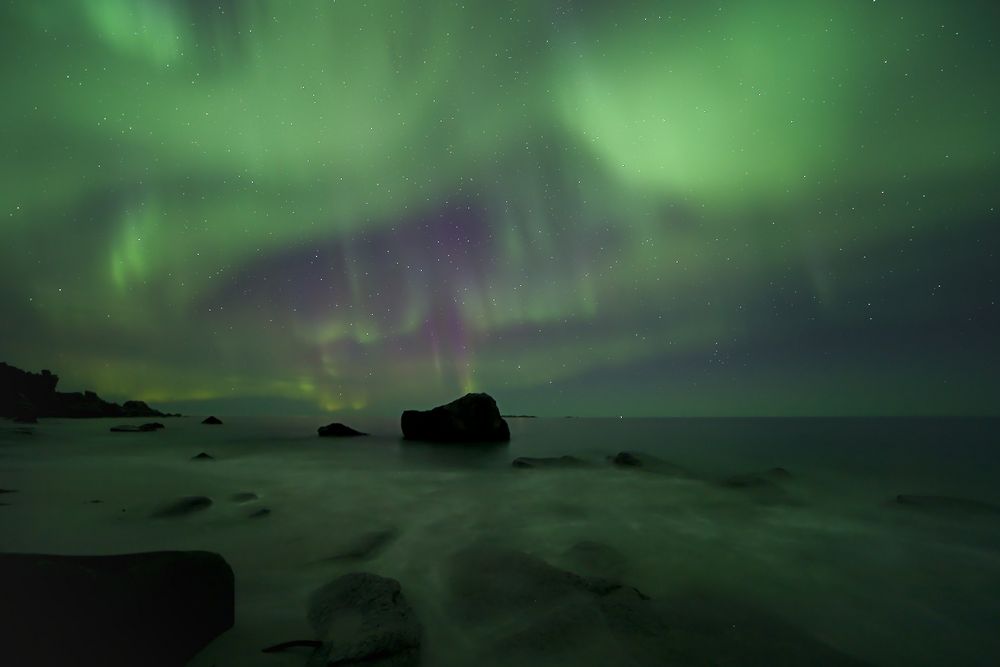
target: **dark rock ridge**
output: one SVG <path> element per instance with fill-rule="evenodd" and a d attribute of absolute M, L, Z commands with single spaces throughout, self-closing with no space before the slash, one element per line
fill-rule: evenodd
<path fill-rule="evenodd" d="M 354 429 L 341 423 L 332 423 L 318 428 L 318 435 L 322 437 L 342 437 L 363 436 L 368 434 Z"/>
<path fill-rule="evenodd" d="M 37 374 L 24 371 L 0 361 L 0 417 L 12 418 L 22 421 L 43 417 L 80 418 L 115 417 L 159 417 L 172 416 L 151 408 L 143 401 L 126 401 L 121 405 L 103 400 L 93 391 L 67 393 L 55 391 L 59 377 L 46 369 Z"/>
<path fill-rule="evenodd" d="M 200 461 L 214 461 L 216 458 L 206 452 L 202 452 L 192 457 L 191 456 L 191 460 Z"/>
<path fill-rule="evenodd" d="M 0 555 L 0 619 L 0 647 L 5 665 L 58 665 L 83 664 L 110 667 L 175 667 L 186 664 L 207 644 L 234 625 L 234 576 L 231 568 L 219 554 L 201 551 L 167 551 L 109 556 L 75 556 L 5 553 Z"/>
<path fill-rule="evenodd" d="M 321 643 L 315 650 L 309 665 L 326 666 L 356 664 L 374 667 L 406 667 L 419 665 L 422 627 L 414 611 L 406 599 L 398 581 L 369 573 L 350 573 L 330 582 L 313 593 L 309 601 L 308 620 Z"/>
<path fill-rule="evenodd" d="M 206 509 L 212 505 L 212 499 L 205 496 L 187 496 L 162 506 L 153 512 L 151 516 L 155 518 L 168 518 L 184 516 Z"/>
<path fill-rule="evenodd" d="M 138 425 L 120 425 L 109 428 L 110 432 L 151 432 L 163 429 L 166 427 L 161 423 L 155 422 Z"/>
<path fill-rule="evenodd" d="M 200 423 L 208 425 L 222 425 L 223 423 L 221 420 L 214 416 L 210 416 L 206 418 Z"/>
<path fill-rule="evenodd" d="M 518 457 L 512 461 L 512 467 L 524 469 L 547 468 L 572 468 L 585 467 L 589 465 L 587 462 L 572 456 L 565 455 L 558 457 Z"/>
<path fill-rule="evenodd" d="M 510 440 L 509 428 L 505 420 L 501 417 L 495 401 L 492 397 L 484 393 L 470 393 L 449 403 L 426 411 L 407 410 L 402 413 L 401 424 L 404 438 L 408 439 L 435 442 L 504 442 Z"/>

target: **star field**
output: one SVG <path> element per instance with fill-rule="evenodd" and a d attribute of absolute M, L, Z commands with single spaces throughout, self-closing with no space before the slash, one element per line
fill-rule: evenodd
<path fill-rule="evenodd" d="M 1000 66 L 992 2 L 621 2 L 530 0 L 505 2 L 92 0 L 10 1 L 0 5 L 3 101 L 0 107 L 0 350 L 5 361 L 33 370 L 51 366 L 64 386 L 187 408 L 216 404 L 237 411 L 361 410 L 390 414 L 405 406 L 434 405 L 469 390 L 490 391 L 505 411 L 546 415 L 633 415 L 997 414 L 999 400 L 998 217 Z"/>

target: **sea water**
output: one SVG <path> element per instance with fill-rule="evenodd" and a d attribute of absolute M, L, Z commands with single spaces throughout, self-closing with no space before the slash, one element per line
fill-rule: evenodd
<path fill-rule="evenodd" d="M 105 554 L 165 549 L 203 549 L 221 553 L 236 571 L 237 624 L 194 659 L 193 666 L 303 665 L 303 654 L 261 654 L 260 648 L 288 640 L 312 638 L 304 613 L 310 591 L 345 572 L 368 571 L 398 579 L 425 627 L 424 664 L 432 667 L 470 664 L 480 647 L 465 633 L 446 582 L 449 557 L 467 545 L 488 542 L 521 550 L 568 570 L 567 550 L 584 539 L 609 546 L 623 556 L 623 571 L 612 573 L 654 599 L 696 590 L 751 605 L 844 652 L 879 665 L 1000 665 L 1000 519 L 990 513 L 922 511 L 895 503 L 897 494 L 936 494 L 1000 504 L 1000 419 L 510 419 L 510 445 L 431 445 L 401 441 L 397 420 L 356 417 L 349 425 L 372 434 L 366 438 L 318 439 L 315 429 L 328 418 L 224 418 L 224 426 L 207 426 L 192 418 L 166 418 L 163 432 L 111 434 L 107 429 L 123 420 L 48 420 L 30 428 L 0 421 L 0 488 L 18 490 L 0 497 L 0 551 Z M 777 467 L 788 470 L 787 495 L 777 498 L 717 483 L 729 476 Z M 624 450 L 650 453 L 692 473 L 681 477 L 613 466 L 605 458 Z M 185 517 L 156 520 L 149 515 L 165 502 L 187 495 L 207 495 L 215 501 L 210 508 Z M 512 469 L 513 458 L 572 455 L 595 464 L 582 469 Z M 370 553 L 351 558 L 334 558 L 375 533 L 386 536 Z M 248 491 L 258 496 L 250 502 L 235 502 L 232 496 Z M 190 460 L 201 451 L 216 457 L 211 461 Z M 266 506 L 269 515 L 249 517 Z"/>

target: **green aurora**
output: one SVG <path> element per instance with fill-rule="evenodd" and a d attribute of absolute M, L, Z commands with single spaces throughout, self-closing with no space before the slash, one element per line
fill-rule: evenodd
<path fill-rule="evenodd" d="M 61 375 L 63 389 L 92 388 L 108 398 L 140 398 L 161 406 L 234 412 L 366 410 L 377 414 L 436 404 L 468 390 L 489 390 L 505 411 L 546 415 L 697 415 L 1000 414 L 999 132 L 1000 70 L 995 3 L 902 1 L 614 2 L 551 0 L 438 2 L 384 1 L 11 0 L 0 9 L 4 101 L 0 109 L 0 309 L 0 358 L 30 371 L 48 366 Z"/>

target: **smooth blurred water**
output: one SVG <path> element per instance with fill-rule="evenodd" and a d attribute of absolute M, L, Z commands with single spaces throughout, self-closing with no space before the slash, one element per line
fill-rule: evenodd
<path fill-rule="evenodd" d="M 302 665 L 301 655 L 260 655 L 262 646 L 311 635 L 304 618 L 308 592 L 345 571 L 367 570 L 399 579 L 426 626 L 425 665 L 468 665 L 473 648 L 460 636 L 444 580 L 447 557 L 464 546 L 485 540 L 504 543 L 569 569 L 567 549 L 580 540 L 595 540 L 614 547 L 627 558 L 622 578 L 654 598 L 703 589 L 759 606 L 846 652 L 883 665 L 1000 665 L 1000 521 L 994 516 L 914 512 L 892 502 L 898 493 L 943 494 L 1000 504 L 998 420 L 918 419 L 511 419 L 510 445 L 442 446 L 401 441 L 397 421 L 359 418 L 349 424 L 373 434 L 363 439 L 319 439 L 314 433 L 321 420 L 228 418 L 222 427 L 203 426 L 194 418 L 174 418 L 157 433 L 111 434 L 107 427 L 122 420 L 49 420 L 20 434 L 14 424 L 0 423 L 0 487 L 20 490 L 0 499 L 0 550 L 69 553 L 113 553 L 159 549 L 206 549 L 222 553 L 237 572 L 237 626 L 198 656 L 195 665 Z M 720 486 L 717 479 L 778 466 L 791 471 L 787 503 Z M 690 470 L 694 478 L 682 479 L 611 467 L 604 458 L 621 450 L 646 451 Z M 364 562 L 326 562 L 366 533 L 393 530 L 396 539 Z M 177 496 L 212 496 L 215 505 L 201 513 L 172 521 L 148 518 L 154 507 Z M 513 470 L 514 457 L 568 454 L 592 461 L 595 467 L 581 470 Z M 261 496 L 255 503 L 232 503 L 231 495 L 248 490 Z M 247 518 L 259 506 L 273 510 L 265 519 Z M 216 462 L 190 461 L 201 450 L 214 455 Z"/>

